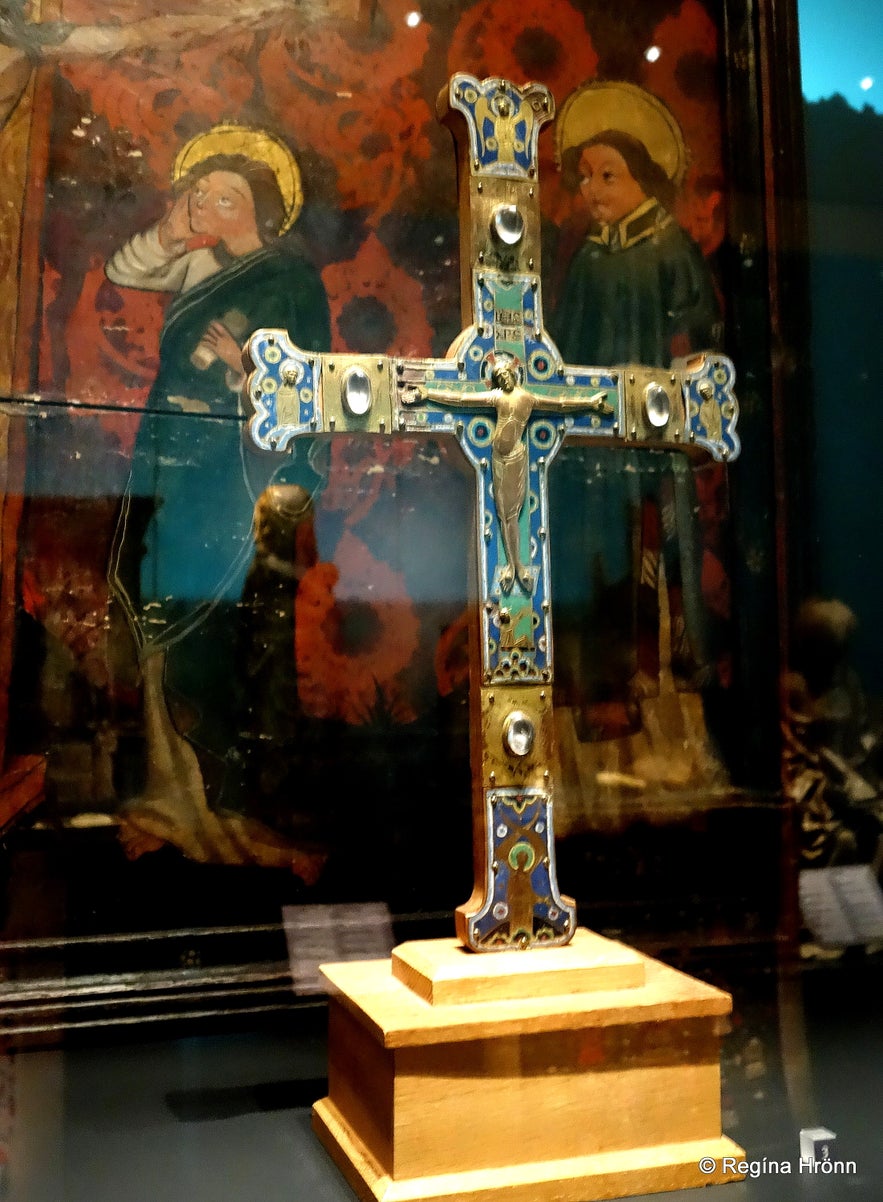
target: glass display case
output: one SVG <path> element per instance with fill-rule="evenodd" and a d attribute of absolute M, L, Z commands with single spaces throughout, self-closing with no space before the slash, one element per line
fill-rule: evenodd
<path fill-rule="evenodd" d="M 795 0 L 552 0 L 532 10 L 499 0 L 325 0 L 153 5 L 52 0 L 8 6 L 0 30 L 0 882 L 0 1197 L 87 1196 L 121 1196 L 270 1196 L 347 1197 L 298 1113 L 325 1091 L 326 961 L 378 960 L 405 941 L 449 938 L 488 856 L 509 884 L 484 907 L 488 945 L 557 939 L 565 919 L 691 974 L 698 997 L 733 995 L 732 1018 L 637 1040 L 581 1033 L 545 1066 L 560 1076 L 642 1056 L 653 1071 L 702 1062 L 725 1130 L 747 1150 L 741 1197 L 783 1197 L 777 1175 L 806 1162 L 844 1165 L 857 1198 L 877 1170 L 860 1105 L 873 1091 L 883 911 L 875 471 L 881 117 L 835 98 L 802 103 Z M 536 672 L 543 716 L 501 728 L 512 760 L 538 735 L 554 785 L 554 843 L 543 811 L 519 844 L 501 820 L 478 830 L 475 783 L 484 772 L 505 802 L 489 752 L 489 680 L 505 689 Z M 557 1111 L 556 1084 L 520 1048 L 518 1061 L 487 1056 L 488 1077 L 532 1086 Z M 249 1144 L 257 1111 L 286 1123 L 278 1186 Z M 389 382 L 391 421 L 353 423 L 377 373 Z M 331 1076 L 376 1054 L 361 1031 L 331 1047 Z M 520 1108 L 485 1143 L 547 1143 Z M 417 1153 L 453 1172 L 463 1158 L 429 1133 Z M 466 1143 L 480 1126 L 450 1093 L 438 1099 Z M 458 105 L 475 136 L 467 154 L 439 119 Z M 182 1123 L 224 1118 L 223 1141 L 167 1130 Z M 603 1095 L 589 1087 L 577 1110 L 615 1128 Z M 320 406 L 316 367 L 345 378 Z M 590 402 L 577 420 L 561 398 L 573 387 Z M 107 1135 L 110 1112 L 129 1133 L 125 1153 Z M 535 865 L 550 888 L 538 923 Z M 482 195 L 488 162 L 505 184 Z M 466 1053 L 441 1074 L 469 1076 Z M 681 381 L 684 424 L 670 415 Z"/>
<path fill-rule="evenodd" d="M 538 139 L 542 261 L 537 266 L 547 330 L 569 364 L 667 363 L 704 349 L 735 362 L 742 456 L 731 465 L 692 462 L 678 451 L 565 445 L 550 470 L 558 873 L 584 924 L 686 964 L 702 953 L 732 989 L 741 958 L 773 965 L 798 936 L 792 797 L 781 790 L 780 687 L 786 652 L 786 587 L 810 535 L 785 509 L 805 484 L 804 428 L 793 421 L 804 385 L 801 170 L 792 9 L 774 4 L 556 1 L 533 13 L 496 0 L 445 4 L 327 0 L 303 10 L 276 4 L 119 10 L 61 0 L 18 19 L 5 49 L 2 350 L 3 514 L 0 681 L 2 700 L 3 1023 L 10 1036 L 293 1009 L 314 1000 L 292 988 L 283 909 L 386 904 L 395 938 L 447 933 L 471 886 L 469 722 L 472 475 L 456 446 L 399 432 L 299 439 L 275 456 L 248 442 L 240 346 L 256 327 L 278 327 L 311 352 L 443 357 L 462 329 L 455 160 L 449 134 L 435 119 L 436 97 L 454 72 L 548 86 L 559 117 Z M 592 181 L 611 174 L 595 153 L 611 145 L 630 189 L 624 208 L 605 210 Z M 634 164 L 629 139 L 652 161 L 650 175 Z"/>

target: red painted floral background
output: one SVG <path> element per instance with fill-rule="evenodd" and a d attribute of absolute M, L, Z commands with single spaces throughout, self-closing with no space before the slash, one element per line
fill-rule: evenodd
<path fill-rule="evenodd" d="M 76 399 L 138 408 L 150 386 L 164 299 L 108 285 L 102 268 L 109 251 L 162 206 L 176 154 L 187 137 L 224 119 L 243 121 L 281 133 L 299 158 L 307 203 L 299 230 L 320 265 L 333 312 L 334 348 L 417 354 L 444 351 L 448 330 L 457 331 L 455 197 L 451 139 L 435 120 L 434 98 L 450 73 L 499 74 L 521 83 L 536 77 L 549 85 L 559 106 L 579 84 L 598 77 L 633 79 L 662 98 L 676 112 L 691 150 L 691 168 L 678 216 L 709 254 L 717 247 L 724 229 L 704 205 L 713 179 L 722 191 L 716 26 L 699 0 L 622 6 L 615 17 L 602 4 L 549 0 L 538 17 L 505 0 L 432 6 L 440 15 L 409 25 L 413 0 L 381 0 L 372 21 L 333 18 L 308 24 L 294 14 L 251 33 L 240 31 L 177 51 L 166 49 L 61 65 L 51 159 L 45 248 L 43 329 L 40 352 L 40 387 Z M 573 203 L 555 174 L 552 134 L 541 138 L 542 203 L 550 222 L 563 223 Z M 85 6 L 65 4 L 65 19 L 86 20 Z M 413 236 L 437 225 L 445 231 L 441 240 Z M 662 52 L 652 63 L 644 55 L 650 45 Z"/>
<path fill-rule="evenodd" d="M 692 161 L 676 216 L 712 258 L 723 236 L 718 33 L 710 8 L 698 0 L 548 0 L 536 7 L 498 0 L 457 3 L 378 0 L 372 16 L 358 15 L 357 5 L 312 7 L 309 20 L 294 6 L 251 21 L 205 37 L 192 28 L 182 3 L 166 6 L 168 37 L 153 41 L 149 23 L 139 45 L 140 7 L 125 14 L 133 35 L 130 50 L 108 57 L 59 58 L 53 77 L 42 241 L 40 330 L 34 353 L 34 388 L 43 394 L 95 407 L 97 492 L 119 495 L 138 423 L 158 362 L 158 340 L 168 296 L 114 286 L 104 275 L 104 262 L 125 240 L 163 213 L 174 157 L 187 138 L 229 119 L 272 130 L 292 146 L 302 173 L 306 204 L 293 231 L 320 270 L 332 311 L 332 349 L 422 355 L 443 353 L 460 327 L 455 179 L 451 137 L 435 118 L 435 97 L 453 71 L 546 82 L 560 107 L 573 90 L 594 77 L 636 81 L 663 99 L 682 123 Z M 370 540 L 371 511 L 380 493 L 417 453 L 411 444 L 381 450 L 333 447 L 327 488 L 318 501 L 317 527 L 332 531 L 301 591 L 297 655 L 304 704 L 317 716 L 361 722 L 376 683 L 382 684 L 398 722 L 410 720 L 427 686 L 408 669 L 421 637 L 404 573 Z M 35 540 L 24 577 L 24 604 L 37 620 L 46 620 L 71 570 L 50 532 Z M 541 136 L 541 199 L 549 239 L 544 274 L 551 281 L 574 202 L 555 170 L 553 135 Z M 365 646 L 342 649 L 329 633 L 329 614 L 338 596 L 374 590 L 388 600 Z M 709 606 L 726 617 L 726 577 L 719 555 L 721 488 L 706 485 L 704 585 Z M 94 564 L 79 546 L 73 610 L 101 614 L 106 602 L 102 538 L 97 537 Z M 60 634 L 95 687 L 102 687 L 99 649 L 108 635 L 100 619 L 87 631 L 73 618 Z M 74 25 L 107 22 L 106 10 L 84 0 L 64 0 L 62 18 Z M 435 658 L 422 670 L 451 688 L 451 660 Z"/>

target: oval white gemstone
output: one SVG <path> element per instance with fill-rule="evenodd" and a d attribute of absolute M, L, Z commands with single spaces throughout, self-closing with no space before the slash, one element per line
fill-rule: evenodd
<path fill-rule="evenodd" d="M 667 391 L 658 384 L 652 383 L 646 386 L 644 393 L 644 406 L 647 419 L 654 428 L 661 428 L 667 424 L 671 416 L 671 401 Z"/>
<path fill-rule="evenodd" d="M 504 726 L 503 739 L 505 748 L 514 756 L 523 757 L 529 754 L 533 747 L 535 736 L 535 726 L 529 717 L 521 711 L 513 711 L 507 718 Z"/>
<path fill-rule="evenodd" d="M 347 411 L 354 416 L 364 416 L 369 410 L 373 401 L 371 383 L 367 373 L 361 367 L 353 366 L 347 370 L 342 379 L 341 384 L 342 402 Z"/>

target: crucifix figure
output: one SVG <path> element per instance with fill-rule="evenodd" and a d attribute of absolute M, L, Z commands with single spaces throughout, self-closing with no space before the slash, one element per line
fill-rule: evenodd
<path fill-rule="evenodd" d="M 536 163 L 538 131 L 555 113 L 547 88 L 457 74 L 439 96 L 439 112 L 457 140 L 461 222 L 461 300 L 464 328 L 444 358 L 412 360 L 348 354 L 310 355 L 293 345 L 284 330 L 260 330 L 250 338 L 250 436 L 259 448 L 283 452 L 296 436 L 335 431 L 448 435 L 456 439 L 474 470 L 476 485 L 475 655 L 471 694 L 475 887 L 472 896 L 456 913 L 457 936 L 476 951 L 566 944 L 576 929 L 575 905 L 557 889 L 553 837 L 554 751 L 551 690 L 553 671 L 547 472 L 565 437 L 581 437 L 618 445 L 666 447 L 726 460 L 739 454 L 733 364 L 722 356 L 704 352 L 666 367 L 567 365 L 544 330 L 539 271 L 540 225 Z"/>
<path fill-rule="evenodd" d="M 490 374 L 491 391 L 483 396 L 443 390 L 415 387 L 401 397 L 404 404 L 428 401 L 441 405 L 469 409 L 483 404 L 492 407 L 496 413 L 491 455 L 492 487 L 506 561 L 500 573 L 500 590 L 509 594 L 516 580 L 525 592 L 533 591 L 533 576 L 530 567 L 523 564 L 521 556 L 519 520 L 527 495 L 529 457 L 524 435 L 535 404 L 540 402 L 546 411 L 567 412 L 582 407 L 587 411 L 613 414 L 613 408 L 602 395 L 584 399 L 581 406 L 572 399 L 548 400 L 543 404 L 520 385 L 513 364 L 494 365 Z"/>

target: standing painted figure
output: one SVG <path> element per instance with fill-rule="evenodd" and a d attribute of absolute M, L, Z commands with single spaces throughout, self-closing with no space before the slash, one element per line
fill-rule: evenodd
<path fill-rule="evenodd" d="M 160 223 L 132 236 L 106 263 L 107 278 L 120 286 L 173 293 L 161 332 L 158 370 L 137 435 L 129 480 L 122 503 L 110 568 L 111 586 L 134 635 L 143 682 L 148 765 L 143 793 L 127 807 L 123 831 L 131 854 L 165 840 L 199 860 L 286 862 L 291 850 L 268 845 L 253 855 L 254 839 L 218 819 L 217 812 L 241 813 L 246 803 L 240 742 L 244 708 L 243 666 L 230 633 L 231 614 L 242 613 L 243 587 L 255 554 L 254 517 L 257 500 L 278 477 L 280 466 L 242 444 L 242 341 L 259 324 L 291 328 L 304 346 L 317 350 L 330 344 L 327 298 L 316 270 L 291 239 L 281 237 L 297 217 L 301 204 L 300 176 L 293 155 L 275 135 L 241 126 L 221 125 L 193 138 L 179 153 L 174 172 L 175 195 Z"/>
<path fill-rule="evenodd" d="M 630 83 L 587 84 L 566 101 L 558 123 L 558 157 L 565 183 L 580 196 L 588 228 L 570 262 L 549 328 L 568 363 L 630 365 L 670 363 L 693 352 L 718 348 L 722 332 L 721 315 L 711 272 L 699 248 L 671 215 L 689 156 L 677 120 L 659 100 Z M 663 563 L 673 622 L 674 653 L 679 677 L 691 687 L 712 684 L 715 654 L 712 621 L 702 594 L 701 577 L 703 559 L 695 484 L 688 461 L 681 456 L 636 451 L 629 474 L 612 474 L 591 449 L 566 453 L 552 482 L 553 512 L 572 512 L 577 494 L 594 493 L 591 514 L 603 511 L 605 520 L 587 517 L 581 536 L 570 526 L 574 561 L 589 565 L 581 589 L 598 605 L 597 585 L 614 588 L 632 579 L 628 647 L 623 646 L 624 669 L 611 651 L 608 670 L 588 684 L 589 697 L 617 696 L 627 674 L 627 702 L 658 691 L 659 561 Z M 594 648 L 585 657 L 594 678 L 601 658 Z M 636 547 L 640 549 L 640 569 L 635 562 Z"/>

